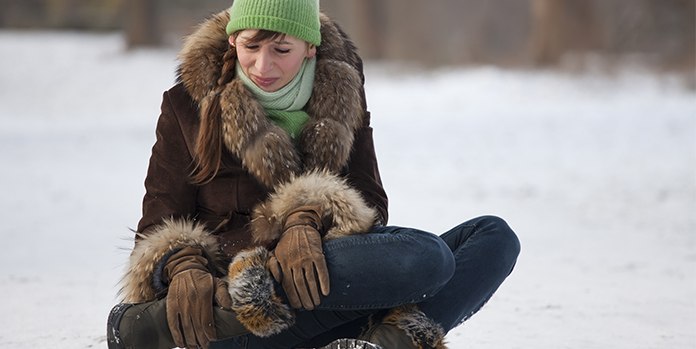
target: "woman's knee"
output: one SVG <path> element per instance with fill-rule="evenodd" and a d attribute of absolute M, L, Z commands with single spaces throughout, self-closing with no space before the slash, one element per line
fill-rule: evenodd
<path fill-rule="evenodd" d="M 425 285 L 432 285 L 438 288 L 445 285 L 450 279 L 454 273 L 455 269 L 455 261 L 454 256 L 445 242 L 437 236 L 433 234 L 421 232 L 417 232 L 414 236 L 416 243 L 410 253 L 413 257 L 410 265 L 405 266 L 405 270 L 409 270 Z"/>
<path fill-rule="evenodd" d="M 502 256 L 506 260 L 513 265 L 515 262 L 520 252 L 521 248 L 519 238 L 505 220 L 497 216 L 488 215 L 477 218 L 477 227 L 480 234 L 484 234 L 489 238 L 493 239 L 492 243 L 494 244 L 495 248 Z"/>
<path fill-rule="evenodd" d="M 495 230 L 499 233 L 499 238 L 504 245 L 508 246 L 515 255 L 519 254 L 520 248 L 520 244 L 518 236 L 516 234 L 504 219 L 496 216 L 485 216 L 488 221 L 495 226 Z"/>
<path fill-rule="evenodd" d="M 454 274 L 455 264 L 454 256 L 446 244 L 436 235 L 409 228 L 392 227 L 376 233 L 337 239 L 325 244 L 325 253 L 333 283 L 335 278 L 339 283 L 344 280 L 346 284 L 352 283 L 359 279 L 368 278 L 374 284 L 385 284 L 385 287 L 410 298 L 416 295 L 433 294 L 446 284 Z"/>

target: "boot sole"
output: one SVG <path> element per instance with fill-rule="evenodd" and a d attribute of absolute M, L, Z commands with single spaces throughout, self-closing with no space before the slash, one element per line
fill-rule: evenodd
<path fill-rule="evenodd" d="M 380 346 L 372 343 L 361 340 L 353 339 L 339 339 L 332 342 L 328 345 L 317 349 L 385 349 Z"/>

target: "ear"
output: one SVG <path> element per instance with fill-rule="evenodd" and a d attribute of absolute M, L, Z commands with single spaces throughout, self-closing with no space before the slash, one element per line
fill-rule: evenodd
<path fill-rule="evenodd" d="M 228 41 L 230 45 L 230 46 L 235 47 L 235 37 L 231 35 L 230 37 L 229 35 Z"/>
<path fill-rule="evenodd" d="M 316 53 L 316 46 L 312 44 L 309 44 L 307 51 L 306 58 L 311 58 L 315 57 Z"/>

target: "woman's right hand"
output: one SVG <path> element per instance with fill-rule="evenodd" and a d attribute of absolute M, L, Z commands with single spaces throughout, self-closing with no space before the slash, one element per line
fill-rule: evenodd
<path fill-rule="evenodd" d="M 166 299 L 167 319 L 169 328 L 176 345 L 183 348 L 207 348 L 210 342 L 216 339 L 216 333 L 213 314 L 213 299 L 223 308 L 231 308 L 231 300 L 225 283 L 211 274 L 207 267 L 208 262 L 199 248 L 191 247 L 185 247 L 170 257 L 165 265 L 164 274 L 169 279 L 169 287 Z"/>

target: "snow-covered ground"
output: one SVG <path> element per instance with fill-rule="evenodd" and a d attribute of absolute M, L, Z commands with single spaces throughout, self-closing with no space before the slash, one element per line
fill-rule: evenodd
<path fill-rule="evenodd" d="M 548 72 L 527 72 L 482 68 L 421 72 L 368 63 L 366 87 L 383 179 L 391 200 L 391 224 L 416 226 L 436 233 L 482 213 L 503 216 L 518 233 L 524 247 L 515 271 L 483 310 L 448 336 L 451 348 L 483 349 L 512 348 L 547 349 L 570 348 L 696 348 L 696 93 L 682 89 L 675 79 L 628 71 L 608 77 L 596 74 L 574 76 Z M 137 225 L 146 169 L 162 92 L 173 83 L 176 62 L 174 50 L 126 51 L 118 34 L 97 34 L 0 31 L 0 238 L 0 348 L 105 348 L 105 319 L 116 298 L 117 284 L 131 245 L 129 228 Z"/>

